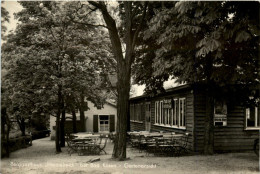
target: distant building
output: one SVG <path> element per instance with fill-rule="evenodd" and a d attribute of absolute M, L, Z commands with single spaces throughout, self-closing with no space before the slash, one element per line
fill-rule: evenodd
<path fill-rule="evenodd" d="M 85 116 L 85 122 L 86 132 L 114 132 L 116 128 L 116 126 L 117 118 L 116 120 L 117 110 L 116 105 L 111 102 L 106 102 L 103 106 L 103 108 L 99 107 L 100 108 L 94 107 L 94 103 L 88 101 L 88 104 L 89 110 L 88 110 L 84 112 Z M 67 113 L 66 113 L 65 132 L 72 132 L 72 115 Z M 56 118 L 52 116 L 51 115 L 50 120 L 51 139 L 55 139 Z M 77 121 L 77 131 L 81 133 L 82 129 L 80 126 L 80 116 L 79 112 L 76 113 Z M 69 117 L 70 119 L 67 118 Z"/>

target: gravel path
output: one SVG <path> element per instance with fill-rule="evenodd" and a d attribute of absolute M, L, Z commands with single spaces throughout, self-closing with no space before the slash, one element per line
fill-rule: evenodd
<path fill-rule="evenodd" d="M 245 153 L 234 153 L 216 154 L 212 156 L 197 155 L 178 157 L 160 157 L 148 156 L 144 153 L 140 153 L 136 150 L 130 148 L 126 150 L 130 159 L 126 161 L 115 161 L 111 159 L 113 144 L 109 142 L 106 149 L 108 153 L 107 155 L 93 156 L 79 156 L 76 154 L 68 155 L 66 148 L 62 148 L 63 153 L 57 154 L 55 152 L 55 142 L 50 140 L 48 136 L 47 138 L 45 138 L 33 141 L 33 146 L 13 152 L 10 157 L 1 160 L 1 174 L 13 174 L 17 173 L 22 174 L 67 174 L 71 173 L 82 174 L 88 173 L 95 174 L 117 174 L 126 173 L 132 174 L 153 173 L 160 174 L 171 173 L 178 174 L 182 173 L 187 174 L 217 174 L 221 173 L 236 174 L 247 174 L 245 173 L 259 174 L 259 160 L 253 152 Z M 92 163 L 88 163 L 88 161 L 96 158 L 100 158 L 100 161 Z"/>

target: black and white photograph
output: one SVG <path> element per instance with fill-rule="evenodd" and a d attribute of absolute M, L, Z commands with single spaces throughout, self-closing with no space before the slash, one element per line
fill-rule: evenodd
<path fill-rule="evenodd" d="M 1 154 L 0 174 L 159 174 L 260 174 L 259 154 L 260 112 L 260 1 L 155 1 L 137 0 L 133 1 L 101 0 L 69 0 L 31 1 L 3 0 L 1 4 Z"/>

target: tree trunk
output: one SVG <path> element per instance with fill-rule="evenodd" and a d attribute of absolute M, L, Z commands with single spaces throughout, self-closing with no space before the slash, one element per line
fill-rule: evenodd
<path fill-rule="evenodd" d="M 214 89 L 216 84 L 214 84 L 211 80 L 213 64 L 213 61 L 211 56 L 208 56 L 206 60 L 206 65 L 205 69 L 206 75 L 206 115 L 205 122 L 204 141 L 204 154 L 208 154 L 210 155 L 214 153 L 214 125 L 213 121 L 214 115 Z"/>
<path fill-rule="evenodd" d="M 118 107 L 117 114 L 117 128 L 116 137 L 114 145 L 113 153 L 112 157 L 118 159 L 118 160 L 122 160 L 126 159 L 126 142 L 127 128 L 127 124 L 129 109 L 129 102 L 130 82 L 130 70 L 129 66 L 127 67 L 126 68 L 127 64 L 123 64 L 123 66 L 119 69 L 121 70 L 125 69 L 119 73 L 118 74 L 118 82 L 117 86 L 118 96 L 117 109 Z"/>
<path fill-rule="evenodd" d="M 25 120 L 23 116 L 21 119 L 21 128 L 22 136 L 25 136 Z"/>
<path fill-rule="evenodd" d="M 20 130 L 22 134 L 22 136 L 25 136 L 25 119 L 23 117 L 17 116 L 16 115 L 17 122 L 19 126 Z"/>
<path fill-rule="evenodd" d="M 6 152 L 5 156 L 8 157 L 10 156 L 9 145 L 9 134 L 11 126 L 11 124 L 8 116 L 6 112 L 6 108 L 4 107 L 5 108 L 1 108 L 1 115 L 2 113 L 1 118 L 2 118 L 1 123 L 1 132 L 2 130 L 1 135 L 2 140 L 1 143 L 1 147 L 2 151 L 4 148 L 6 151 Z M 5 129 L 6 126 L 6 131 Z"/>
<path fill-rule="evenodd" d="M 205 126 L 204 143 L 204 154 L 208 154 L 210 155 L 214 154 L 214 124 L 213 120 L 214 116 L 214 97 L 213 92 L 211 87 L 208 87 L 206 94 L 206 111 Z"/>
<path fill-rule="evenodd" d="M 7 120 L 7 125 L 6 140 L 6 157 L 9 157 L 10 156 L 9 143 L 9 135 L 11 127 L 11 124 L 8 115 L 7 118 L 8 122 Z"/>
<path fill-rule="evenodd" d="M 85 111 L 84 104 L 85 106 L 84 96 L 85 95 L 81 94 L 80 99 L 80 105 L 79 109 L 80 113 L 80 126 L 81 124 L 80 128 L 81 126 L 81 131 L 85 132 L 86 130 L 85 124 L 85 120 L 84 109 Z"/>
<path fill-rule="evenodd" d="M 76 114 L 75 109 L 72 105 L 71 107 L 72 115 L 73 129 L 73 133 L 77 133 L 76 120 Z"/>
<path fill-rule="evenodd" d="M 62 101 L 62 115 L 60 125 L 60 147 L 65 147 L 65 117 L 66 115 L 64 105 L 64 101 Z"/>
<path fill-rule="evenodd" d="M 118 79 L 117 86 L 118 97 L 117 104 L 117 130 L 113 153 L 112 157 L 117 159 L 122 160 L 126 159 L 126 144 L 127 122 L 127 117 L 129 114 L 129 101 L 130 83 L 131 69 L 131 65 L 134 60 L 135 43 L 145 18 L 147 4 L 146 2 L 144 7 L 141 21 L 139 21 L 139 25 L 135 31 L 133 31 L 133 20 L 134 22 L 133 15 L 132 2 L 128 1 L 124 1 L 125 15 L 125 39 L 124 37 L 126 48 L 125 55 L 123 54 L 122 47 L 120 39 L 115 20 L 111 17 L 107 10 L 107 8 L 104 2 L 99 2 L 89 1 L 90 4 L 101 10 L 104 20 L 108 28 L 110 38 L 112 46 L 112 50 L 117 62 L 117 75 Z"/>
<path fill-rule="evenodd" d="M 56 149 L 56 153 L 57 153 L 61 152 L 60 141 L 60 122 L 61 108 L 61 104 L 62 98 L 61 89 L 62 89 L 61 85 L 59 85 L 58 90 L 58 104 L 56 120 L 56 137 L 55 141 Z"/>

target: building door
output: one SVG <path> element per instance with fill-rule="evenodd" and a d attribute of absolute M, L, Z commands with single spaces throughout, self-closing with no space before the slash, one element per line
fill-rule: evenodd
<path fill-rule="evenodd" d="M 109 115 L 99 115 L 99 132 L 109 132 L 110 131 L 109 120 Z"/>
<path fill-rule="evenodd" d="M 151 127 L 151 103 L 150 102 L 146 102 L 145 105 L 145 127 L 146 131 L 150 131 Z"/>

